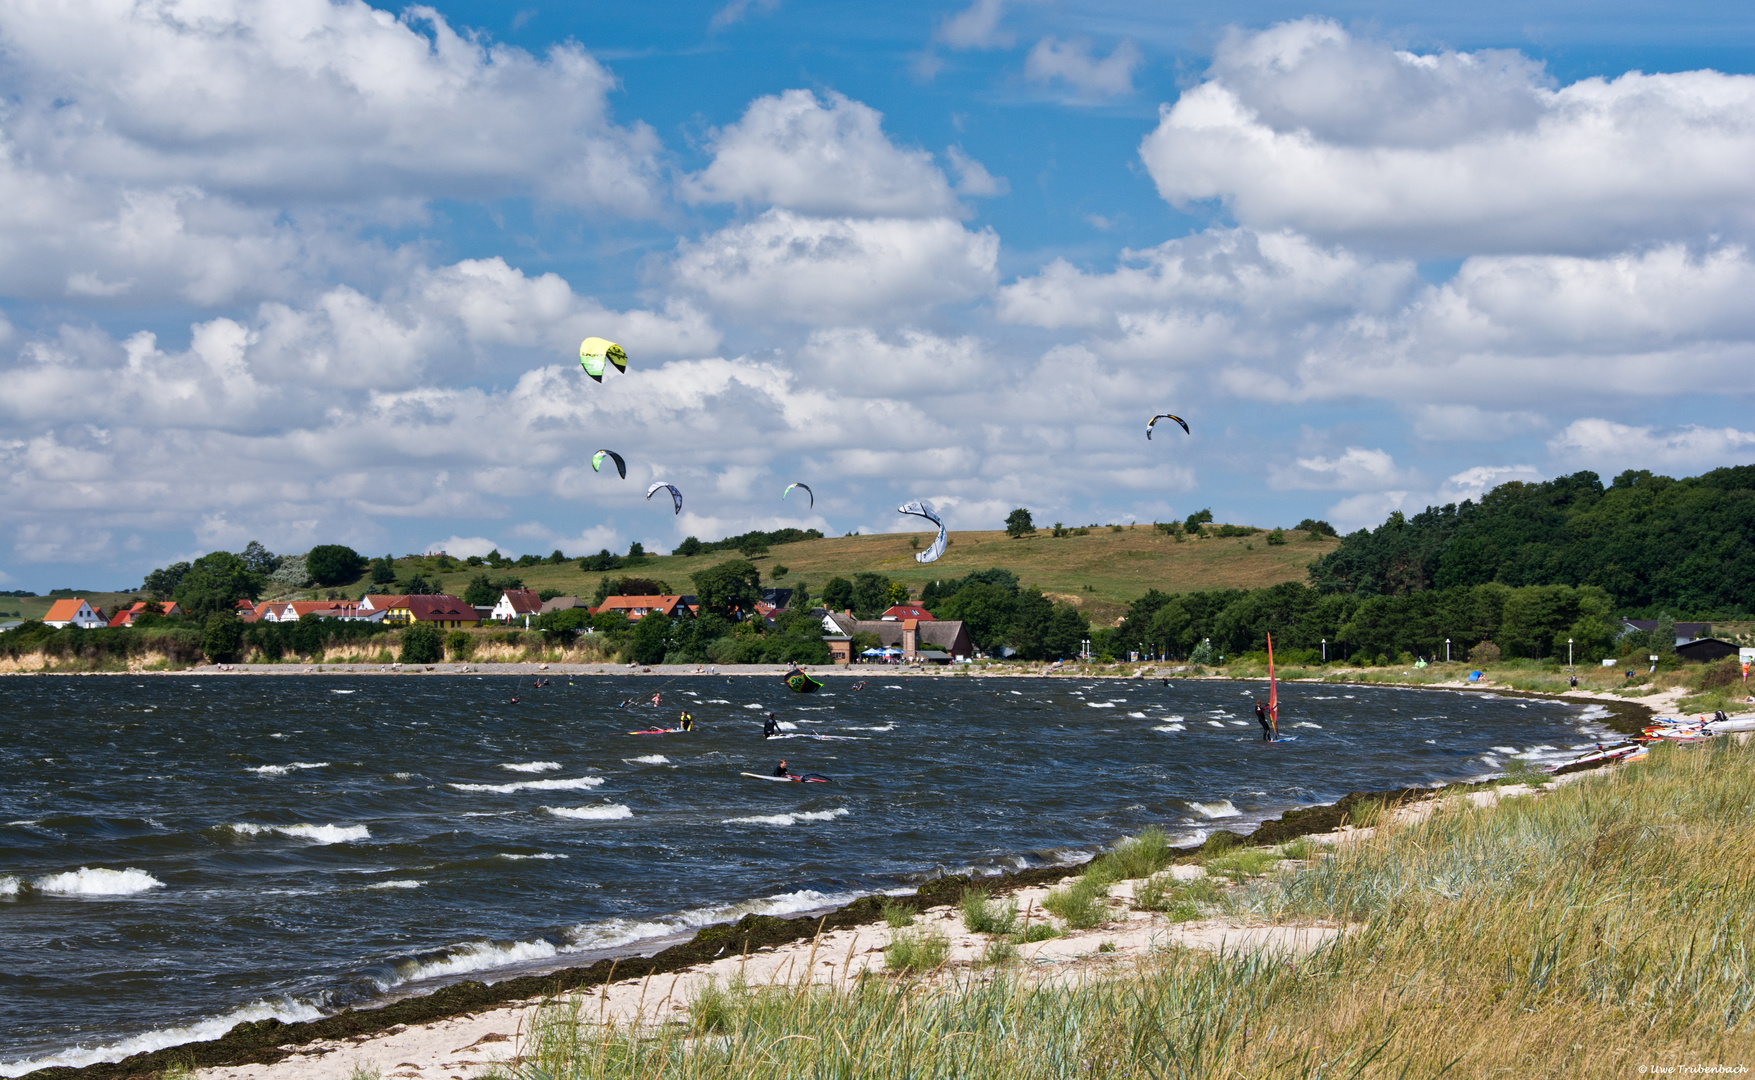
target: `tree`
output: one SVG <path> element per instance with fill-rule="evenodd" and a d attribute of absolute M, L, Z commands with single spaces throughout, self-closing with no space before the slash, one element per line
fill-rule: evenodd
<path fill-rule="evenodd" d="M 146 576 L 142 589 L 154 599 L 162 601 L 173 597 L 182 578 L 192 568 L 189 562 L 178 562 L 164 568 L 154 570 Z"/>
<path fill-rule="evenodd" d="M 626 557 L 629 562 L 641 560 L 647 557 L 646 553 L 641 542 L 636 540 L 631 542 L 628 553 Z"/>
<path fill-rule="evenodd" d="M 753 611 L 756 603 L 760 598 L 760 574 L 758 569 L 746 560 L 729 560 L 691 575 L 701 611 L 724 615 L 736 610 Z"/>
<path fill-rule="evenodd" d="M 567 561 L 566 557 L 560 549 L 555 549 L 547 559 L 547 563 L 551 565 L 560 565 Z"/>
<path fill-rule="evenodd" d="M 907 586 L 900 582 L 891 581 L 888 586 L 886 598 L 886 607 L 907 603 L 909 597 L 909 591 Z"/>
<path fill-rule="evenodd" d="M 417 574 L 401 589 L 410 595 L 437 595 L 440 587 L 438 583 L 427 579 Z"/>
<path fill-rule="evenodd" d="M 306 554 L 306 568 L 313 580 L 322 585 L 335 585 L 351 582 L 358 577 L 365 564 L 365 559 L 348 546 L 332 544 L 315 546 Z"/>
<path fill-rule="evenodd" d="M 843 577 L 837 576 L 832 578 L 824 585 L 822 599 L 824 606 L 832 611 L 843 611 L 851 608 L 853 601 L 853 587 L 851 582 Z"/>
<path fill-rule="evenodd" d="M 401 652 L 400 662 L 407 664 L 425 664 L 436 663 L 442 658 L 443 636 L 439 628 L 428 622 L 416 622 L 402 631 Z"/>
<path fill-rule="evenodd" d="M 1019 538 L 1036 532 L 1029 510 L 1022 508 L 1017 508 L 1006 519 L 1005 528 L 1007 535 L 1013 538 Z"/>
<path fill-rule="evenodd" d="M 860 618 L 873 618 L 889 606 L 891 581 L 879 574 L 868 572 L 855 573 L 852 586 L 852 608 Z"/>
<path fill-rule="evenodd" d="M 392 584 L 396 578 L 396 571 L 393 558 L 388 554 L 380 560 L 374 560 L 371 572 L 371 582 L 376 585 L 385 585 Z"/>
<path fill-rule="evenodd" d="M 1300 521 L 1296 529 L 1320 536 L 1333 537 L 1337 536 L 1335 528 L 1325 520 L 1307 518 Z"/>
<path fill-rule="evenodd" d="M 234 611 L 226 610 L 209 613 L 203 624 L 201 649 L 212 662 L 228 662 L 236 657 L 243 635 L 243 624 Z"/>
<path fill-rule="evenodd" d="M 673 554 L 679 556 L 693 556 L 701 553 L 703 546 L 701 541 L 693 535 L 687 537 L 673 549 Z"/>
<path fill-rule="evenodd" d="M 253 539 L 246 546 L 241 556 L 250 569 L 265 576 L 273 572 L 278 566 L 280 558 Z"/>
<path fill-rule="evenodd" d="M 256 599 L 265 585 L 264 578 L 250 569 L 241 557 L 227 552 L 212 552 L 196 560 L 180 578 L 174 592 L 175 599 L 188 618 L 202 620 L 216 612 L 233 610 L 239 599 Z"/>
<path fill-rule="evenodd" d="M 1192 533 L 1197 531 L 1200 524 L 1213 522 L 1213 516 L 1210 509 L 1203 509 L 1188 516 L 1184 524 L 1186 530 Z"/>
<path fill-rule="evenodd" d="M 653 664 L 662 663 L 668 650 L 671 629 L 670 620 L 656 612 L 643 617 L 635 623 L 630 648 L 630 660 L 640 664 Z"/>
<path fill-rule="evenodd" d="M 497 590 L 486 574 L 480 574 L 472 577 L 462 596 L 463 600 L 472 606 L 490 606 L 496 604 L 500 597 L 501 590 Z"/>
<path fill-rule="evenodd" d="M 736 549 L 748 559 L 769 553 L 769 545 L 760 538 L 754 534 L 750 534 L 740 539 Z"/>

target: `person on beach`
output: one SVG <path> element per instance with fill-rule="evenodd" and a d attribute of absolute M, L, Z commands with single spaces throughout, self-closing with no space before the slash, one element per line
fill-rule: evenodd
<path fill-rule="evenodd" d="M 681 731 L 686 732 L 692 731 L 694 726 L 694 719 L 687 711 L 683 711 L 679 722 Z"/>
<path fill-rule="evenodd" d="M 765 716 L 763 731 L 764 738 L 770 738 L 780 733 L 780 729 L 777 722 L 774 718 L 772 712 L 767 712 Z"/>
<path fill-rule="evenodd" d="M 786 759 L 781 759 L 773 775 L 777 777 L 790 777 L 791 775 L 788 769 Z"/>
<path fill-rule="evenodd" d="M 1258 721 L 1262 729 L 1262 741 L 1272 741 L 1272 735 L 1273 729 L 1265 706 L 1258 700 L 1255 704 L 1255 709 Z"/>

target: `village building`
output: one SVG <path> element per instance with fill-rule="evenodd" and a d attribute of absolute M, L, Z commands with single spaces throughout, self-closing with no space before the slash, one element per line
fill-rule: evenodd
<path fill-rule="evenodd" d="M 173 601 L 167 601 L 162 604 L 145 601 L 139 601 L 118 610 L 110 619 L 107 625 L 112 628 L 123 627 L 132 627 L 136 618 L 142 614 L 153 613 L 166 616 L 181 615 L 181 608 Z"/>
<path fill-rule="evenodd" d="M 480 626 L 481 621 L 480 612 L 460 598 L 446 595 L 414 595 L 406 598 L 408 621 L 429 623 L 444 629 Z"/>
<path fill-rule="evenodd" d="M 95 629 L 105 627 L 107 619 L 101 609 L 93 608 L 85 599 L 76 597 L 57 599 L 45 615 L 43 621 L 46 625 L 58 628 L 64 628 L 70 625 L 85 629 Z"/>
<path fill-rule="evenodd" d="M 503 591 L 499 601 L 490 609 L 489 617 L 496 621 L 507 623 L 522 619 L 526 624 L 543 610 L 542 602 L 535 591 L 519 589 Z"/>
<path fill-rule="evenodd" d="M 586 608 L 590 607 L 576 596 L 558 596 L 542 602 L 540 613 L 545 614 L 556 611 L 563 611 L 578 608 Z"/>
<path fill-rule="evenodd" d="M 936 617 L 924 608 L 916 604 L 900 604 L 891 607 L 881 614 L 880 620 L 898 620 L 911 618 L 921 621 L 936 621 Z"/>
<path fill-rule="evenodd" d="M 943 663 L 973 658 L 975 649 L 962 620 L 920 620 L 912 618 L 898 619 L 856 620 L 850 612 L 835 613 L 825 612 L 823 618 L 825 640 L 836 663 L 850 663 L 859 659 L 851 655 L 851 640 L 857 633 L 875 634 L 880 648 L 897 650 L 902 659 Z M 836 646 L 843 637 L 850 643 L 838 650 Z"/>
<path fill-rule="evenodd" d="M 648 614 L 658 614 L 669 617 L 688 614 L 688 609 L 682 605 L 684 597 L 680 595 L 609 596 L 592 613 L 622 612 L 632 621 L 636 621 Z"/>

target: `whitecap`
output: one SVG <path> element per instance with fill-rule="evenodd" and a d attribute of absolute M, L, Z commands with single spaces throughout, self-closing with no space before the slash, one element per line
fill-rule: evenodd
<path fill-rule="evenodd" d="M 1190 802 L 1188 805 L 1203 817 L 1209 819 L 1224 818 L 1241 816 L 1241 812 L 1228 800 L 1220 800 L 1210 803 Z"/>
<path fill-rule="evenodd" d="M 350 694 L 358 692 L 354 689 L 331 689 L 330 693 L 341 694 Z"/>
<path fill-rule="evenodd" d="M 132 868 L 118 871 L 109 869 L 82 867 L 78 870 L 46 875 L 33 879 L 31 884 L 36 892 L 54 895 L 75 895 L 104 896 L 127 895 L 164 887 L 163 883 L 144 871 Z"/>
<path fill-rule="evenodd" d="M 1127 715 L 1131 718 L 1145 719 L 1148 718 L 1146 712 L 1129 712 Z"/>
<path fill-rule="evenodd" d="M 314 763 L 293 762 L 285 765 L 268 765 L 257 767 L 252 767 L 249 771 L 264 775 L 274 776 L 287 775 L 290 771 L 321 768 L 328 767 L 330 763 L 326 762 Z"/>
<path fill-rule="evenodd" d="M 285 739 L 289 737 L 283 733 L 271 733 L 267 737 L 278 739 Z"/>
<path fill-rule="evenodd" d="M 1114 704 L 1106 702 L 1087 702 L 1087 707 L 1105 709 L 1112 709 L 1116 707 Z"/>
<path fill-rule="evenodd" d="M 1020 696 L 1024 696 L 1022 692 L 1015 690 L 1010 690 L 1009 692 L 1014 695 Z"/>
<path fill-rule="evenodd" d="M 1222 728 L 1226 725 L 1219 721 L 1209 720 L 1205 722 L 1216 728 Z"/>
<path fill-rule="evenodd" d="M 533 761 L 521 763 L 504 763 L 499 766 L 505 770 L 523 773 L 537 773 L 558 770 L 563 767 L 560 763 L 551 761 Z"/>
<path fill-rule="evenodd" d="M 782 730 L 789 731 L 797 730 L 797 724 L 790 721 L 776 721 L 777 727 Z"/>
<path fill-rule="evenodd" d="M 16 876 L 5 875 L 0 877 L 0 897 L 14 897 L 18 894 L 21 884 L 21 879 Z"/>
<path fill-rule="evenodd" d="M 569 858 L 567 854 L 548 853 L 547 852 L 531 854 L 507 853 L 499 853 L 498 857 L 513 861 L 536 860 L 564 860 Z"/>
<path fill-rule="evenodd" d="M 1298 722 L 1289 726 L 1297 728 L 1322 729 L 1321 725 L 1310 722 Z"/>
<path fill-rule="evenodd" d="M 886 684 L 881 688 L 888 689 L 901 690 L 905 688 L 899 685 L 890 684 Z"/>
<path fill-rule="evenodd" d="M 760 824 L 782 826 L 789 826 L 801 822 L 833 820 L 850 814 L 850 810 L 842 808 L 829 811 L 784 813 L 780 814 L 724 819 L 724 824 Z"/>
<path fill-rule="evenodd" d="M 553 943 L 540 939 L 532 942 L 503 942 L 481 941 L 460 944 L 434 954 L 408 959 L 395 965 L 396 975 L 390 980 L 376 980 L 381 991 L 387 991 L 396 986 L 428 979 L 469 973 L 516 963 L 553 958 L 560 950 Z"/>
<path fill-rule="evenodd" d="M 397 890 L 421 888 L 426 882 L 409 879 L 394 879 L 376 883 L 366 886 L 370 890 Z"/>
<path fill-rule="evenodd" d="M 1229 722 L 1233 726 L 1249 727 L 1251 721 L 1244 720 L 1233 720 Z"/>
<path fill-rule="evenodd" d="M 601 786 L 605 781 L 600 777 L 577 777 L 559 779 L 517 782 L 502 784 L 476 784 L 450 783 L 446 785 L 459 791 L 507 794 L 527 790 L 574 790 Z"/>
<path fill-rule="evenodd" d="M 1515 747 L 1507 746 L 1494 746 L 1490 749 L 1498 753 L 1510 756 L 1514 756 L 1519 753 Z"/>
<path fill-rule="evenodd" d="M 185 1025 L 151 1031 L 125 1038 L 113 1043 L 89 1047 L 77 1046 L 37 1058 L 0 1063 L 0 1077 L 16 1077 L 41 1069 L 53 1067 L 79 1068 L 95 1063 L 120 1061 L 130 1056 L 193 1042 L 203 1042 L 218 1039 L 239 1024 L 268 1019 L 277 1019 L 287 1023 L 316 1020 L 324 1015 L 320 1010 L 306 1003 L 283 999 L 277 1001 L 257 1001 L 222 1014 Z"/>
<path fill-rule="evenodd" d="M 732 703 L 725 699 L 708 699 L 705 703 L 712 704 L 730 704 Z"/>
<path fill-rule="evenodd" d="M 1153 730 L 1161 732 L 1178 732 L 1186 730 L 1185 725 L 1178 723 L 1167 724 L 1154 726 Z"/>
<path fill-rule="evenodd" d="M 893 722 L 879 726 L 857 726 L 849 727 L 848 730 L 866 730 L 876 732 L 885 732 L 894 730 L 895 726 Z"/>
<path fill-rule="evenodd" d="M 617 820 L 631 818 L 632 812 L 628 806 L 619 804 L 602 804 L 597 806 L 575 807 L 543 807 L 547 812 L 554 816 L 582 820 Z"/>
<path fill-rule="evenodd" d="M 751 703 L 743 706 L 743 708 L 751 710 L 762 710 L 766 708 L 765 705 L 758 703 Z"/>
<path fill-rule="evenodd" d="M 235 823 L 227 827 L 243 835 L 277 834 L 295 839 L 305 840 L 320 845 L 359 841 L 370 838 L 369 828 L 361 825 L 313 825 L 309 824 L 279 825 L 262 825 L 250 823 Z"/>
<path fill-rule="evenodd" d="M 668 764 L 670 759 L 661 754 L 650 754 L 628 759 L 623 759 L 631 762 L 645 764 Z"/>

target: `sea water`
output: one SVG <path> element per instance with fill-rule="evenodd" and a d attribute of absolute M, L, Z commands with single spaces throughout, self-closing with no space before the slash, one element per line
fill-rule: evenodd
<path fill-rule="evenodd" d="M 1281 687 L 1282 726 L 1297 742 L 1260 744 L 1252 704 L 1266 688 L 1248 683 L 901 677 L 857 690 L 840 678 L 812 696 L 792 694 L 778 678 L 557 677 L 545 688 L 509 676 L 140 676 L 7 678 L 0 737 L 0 1075 L 98 1061 L 225 1033 L 233 1024 L 272 1016 L 294 1021 L 467 977 L 491 980 L 662 944 L 748 912 L 783 915 L 816 910 L 934 875 L 1083 860 L 1101 846 L 1153 823 L 1192 844 L 1217 827 L 1242 832 L 1292 806 L 1330 801 L 1347 792 L 1480 777 L 1512 759 L 1559 760 L 1603 735 L 1600 709 L 1477 694 L 1303 685 Z M 739 775 L 770 772 L 783 756 L 793 771 L 827 774 L 831 784 L 776 784 Z M 841 740 L 761 739 L 762 713 L 772 710 L 788 735 L 842 735 Z M 673 725 L 684 708 L 697 719 L 692 734 L 628 735 L 628 730 Z M 617 707 L 660 691 L 663 706 Z"/>

